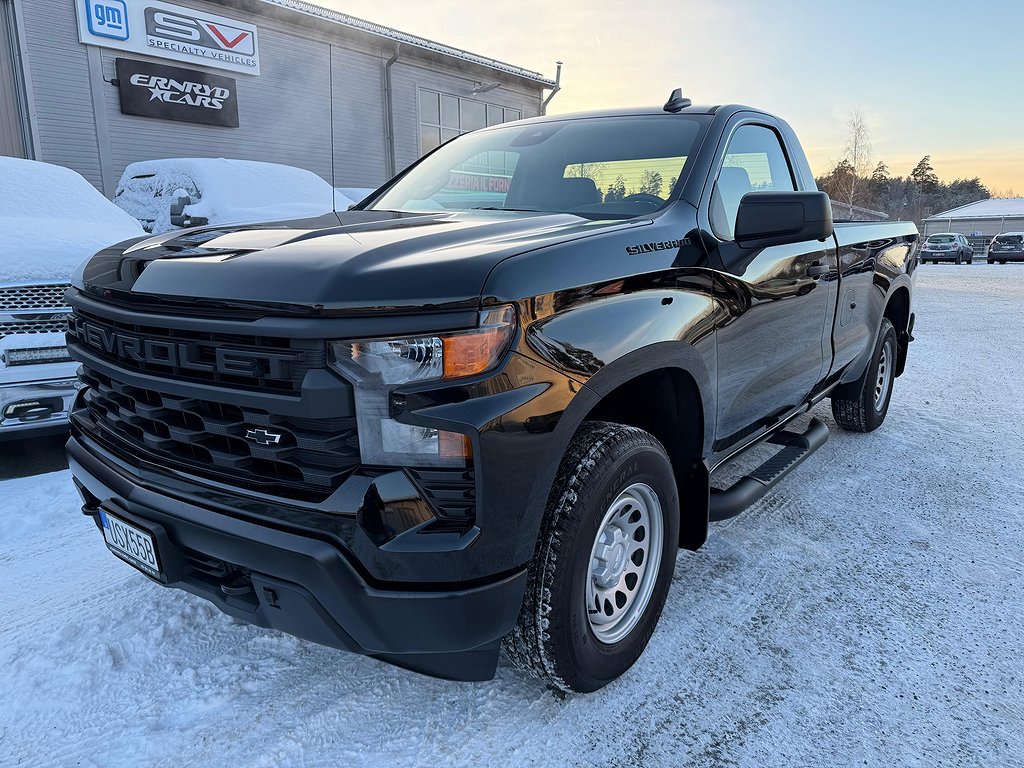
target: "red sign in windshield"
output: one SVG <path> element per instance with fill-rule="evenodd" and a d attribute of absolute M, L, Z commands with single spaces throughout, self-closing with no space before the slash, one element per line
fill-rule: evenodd
<path fill-rule="evenodd" d="M 465 191 L 508 193 L 511 178 L 504 176 L 456 172 L 452 171 L 446 189 Z"/>

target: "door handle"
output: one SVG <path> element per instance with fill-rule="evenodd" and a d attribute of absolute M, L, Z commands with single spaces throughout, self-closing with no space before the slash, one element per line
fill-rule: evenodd
<path fill-rule="evenodd" d="M 830 269 L 828 266 L 819 263 L 815 263 L 807 268 L 806 273 L 809 277 L 815 278 L 820 277 L 829 273 Z"/>

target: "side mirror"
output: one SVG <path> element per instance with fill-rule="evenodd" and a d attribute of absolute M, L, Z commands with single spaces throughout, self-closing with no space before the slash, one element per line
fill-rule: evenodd
<path fill-rule="evenodd" d="M 834 230 L 831 202 L 827 194 L 823 192 L 752 192 L 744 195 L 739 206 L 735 228 L 735 241 L 741 248 L 750 250 L 814 240 L 823 240 L 831 236 Z"/>

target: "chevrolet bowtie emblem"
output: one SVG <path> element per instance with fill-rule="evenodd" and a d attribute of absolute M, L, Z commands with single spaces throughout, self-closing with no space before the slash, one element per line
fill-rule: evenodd
<path fill-rule="evenodd" d="M 249 429 L 246 433 L 246 439 L 254 442 L 260 445 L 267 446 L 279 444 L 282 438 L 282 434 L 269 431 L 261 428 L 262 429 Z"/>

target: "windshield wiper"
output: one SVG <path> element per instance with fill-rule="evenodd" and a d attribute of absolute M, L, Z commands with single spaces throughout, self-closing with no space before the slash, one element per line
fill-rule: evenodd
<path fill-rule="evenodd" d="M 487 206 L 483 206 L 481 207 L 473 207 L 469 210 L 499 211 L 529 212 L 549 212 L 535 209 L 503 207 Z"/>

